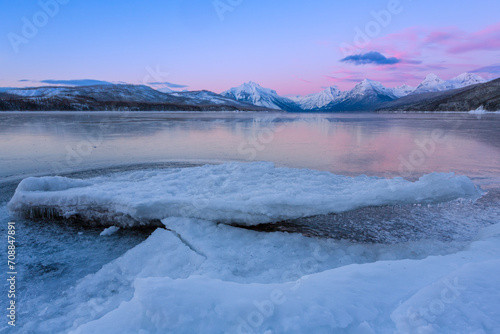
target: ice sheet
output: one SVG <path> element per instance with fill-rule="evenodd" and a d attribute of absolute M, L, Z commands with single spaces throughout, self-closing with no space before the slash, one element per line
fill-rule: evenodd
<path fill-rule="evenodd" d="M 415 317 L 412 307 L 430 306 L 448 283 L 460 286 L 466 282 L 468 291 L 460 289 L 461 295 L 446 304 L 446 310 L 425 323 L 411 324 L 414 333 L 430 324 L 438 332 L 459 314 L 471 328 L 480 328 L 480 321 L 488 321 L 490 328 L 495 328 L 500 294 L 497 279 L 500 266 L 490 264 L 500 259 L 500 225 L 484 230 L 472 244 L 462 251 L 439 243 L 422 241 L 398 245 L 360 244 L 324 239 L 308 238 L 301 235 L 277 232 L 261 233 L 201 220 L 171 217 L 162 221 L 168 229 L 158 229 L 144 242 L 92 275 L 87 276 L 61 298 L 52 300 L 50 305 L 40 305 L 41 313 L 33 315 L 26 329 L 45 328 L 40 333 L 57 333 L 72 330 L 77 333 L 246 333 L 250 327 L 253 333 L 268 333 L 338 332 L 354 333 L 358 330 L 370 330 L 376 333 L 392 332 L 406 328 Z M 492 308 L 491 312 L 478 318 L 478 313 Z M 479 304 L 486 292 L 488 304 Z M 283 303 L 275 291 L 281 291 L 285 299 Z M 273 304 L 273 313 L 264 307 Z"/>
<path fill-rule="evenodd" d="M 224 267 L 205 265 L 216 256 L 208 251 L 215 251 L 216 243 L 200 241 L 201 245 L 179 248 L 197 256 L 201 262 L 193 266 L 196 270 L 186 277 L 159 272 L 151 263 L 144 265 L 153 275 L 137 275 L 132 284 L 133 296 L 103 316 L 76 327 L 71 333 L 241 333 L 389 333 L 393 332 L 416 333 L 466 332 L 491 333 L 500 330 L 500 287 L 497 280 L 500 270 L 500 237 L 498 233 L 487 233 L 485 238 L 474 242 L 465 250 L 452 254 L 427 257 L 419 260 L 405 259 L 346 265 L 325 270 L 317 269 L 309 273 L 302 272 L 300 278 L 287 280 L 275 275 L 266 282 L 255 280 L 257 271 L 241 273 L 244 279 L 235 280 L 233 275 L 228 275 Z M 280 263 L 287 256 L 278 256 L 268 247 L 235 246 L 241 239 L 233 238 L 235 249 L 250 260 L 259 255 L 281 274 L 290 269 L 287 261 Z M 292 262 L 309 261 L 315 257 L 302 246 L 293 246 L 293 240 L 287 245 L 278 243 L 276 247 L 285 250 L 294 249 L 304 257 L 292 257 Z M 170 219 L 165 225 L 204 226 L 200 221 Z M 224 233 L 209 233 L 209 237 L 216 238 L 226 246 Z M 193 239 L 195 235 L 189 227 L 184 229 Z M 237 271 L 239 263 L 232 263 L 233 270 Z M 316 258 L 313 263 L 322 262 Z"/>
<path fill-rule="evenodd" d="M 365 176 L 351 177 L 304 169 L 277 168 L 271 163 L 261 162 L 257 163 L 230 163 L 190 168 L 122 173 L 83 181 L 59 177 L 28 178 L 21 182 L 8 206 L 11 211 L 31 216 L 52 214 L 67 217 L 76 217 L 99 224 L 128 226 L 146 224 L 169 217 L 184 217 L 204 219 L 220 222 L 252 225 L 321 214 L 344 212 L 362 207 L 416 203 L 423 204 L 446 202 L 460 198 L 477 199 L 483 193 L 465 176 L 459 176 L 452 173 L 433 173 L 422 176 L 418 181 L 412 182 L 399 178 L 389 179 Z"/>

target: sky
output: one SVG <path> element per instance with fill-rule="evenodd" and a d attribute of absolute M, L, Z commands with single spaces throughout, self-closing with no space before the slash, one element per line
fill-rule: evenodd
<path fill-rule="evenodd" d="M 464 72 L 473 72 L 487 79 L 500 78 L 500 2 L 496 0 L 456 1 L 446 0 L 337 0 L 106 0 L 28 0 L 18 1 L 0 0 L 0 87 L 18 87 L 48 84 L 79 84 L 83 79 L 119 83 L 145 84 L 155 87 L 169 87 L 175 90 L 210 90 L 218 93 L 248 81 L 254 81 L 283 95 L 303 95 L 317 92 L 331 85 L 347 91 L 364 78 L 379 81 L 390 88 L 404 84 L 416 86 L 431 72 L 446 80 Z"/>

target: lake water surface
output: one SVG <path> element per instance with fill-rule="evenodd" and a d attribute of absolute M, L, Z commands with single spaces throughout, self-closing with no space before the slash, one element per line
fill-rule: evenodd
<path fill-rule="evenodd" d="M 451 171 L 469 176 L 486 186 L 497 183 L 500 170 L 500 115 L 477 115 L 445 113 L 435 114 L 336 114 L 198 113 L 107 113 L 70 114 L 66 113 L 2 113 L 0 117 L 0 180 L 17 179 L 21 176 L 70 172 L 128 165 L 171 162 L 180 163 L 216 163 L 228 161 L 270 161 L 279 166 L 320 170 L 346 175 L 366 175 L 416 177 L 426 173 Z"/>
<path fill-rule="evenodd" d="M 98 237 L 103 228 L 93 228 L 58 220 L 38 222 L 11 216 L 6 207 L 20 180 L 30 176 L 57 175 L 86 178 L 131 170 L 175 168 L 230 162 L 269 161 L 280 167 L 305 168 L 349 176 L 367 175 L 390 178 L 401 177 L 412 180 L 433 172 L 453 172 L 467 176 L 487 193 L 477 202 L 460 202 L 431 206 L 401 206 L 361 209 L 346 214 L 317 216 L 256 227 L 260 231 L 279 231 L 300 232 L 306 235 L 348 240 L 357 243 L 402 244 L 431 239 L 433 247 L 415 257 L 454 252 L 470 242 L 481 228 L 500 222 L 500 115 L 474 115 L 454 113 L 422 114 L 331 114 L 240 113 L 0 113 L 0 233 L 4 235 L 6 222 L 16 220 L 17 228 L 21 299 L 20 321 L 27 320 L 34 311 L 41 320 L 47 315 L 38 308 L 58 296 L 81 278 L 97 270 L 147 238 L 150 230 L 121 231 L 108 238 Z M 31 322 L 30 331 L 39 326 Z M 50 316 L 59 316 L 55 310 Z"/>

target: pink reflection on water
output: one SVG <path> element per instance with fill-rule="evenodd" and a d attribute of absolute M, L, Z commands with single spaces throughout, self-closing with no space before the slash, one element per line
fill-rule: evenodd
<path fill-rule="evenodd" d="M 279 166 L 323 170 L 346 175 L 367 175 L 416 177 L 425 173 L 454 171 L 466 175 L 498 175 L 500 167 L 500 150 L 485 138 L 466 135 L 459 130 L 447 130 L 444 140 L 429 144 L 434 130 L 439 128 L 434 121 L 423 116 L 416 119 L 403 119 L 399 116 L 310 116 L 280 115 L 280 122 L 260 116 L 204 116 L 199 119 L 156 115 L 134 115 L 127 119 L 105 118 L 112 125 L 96 133 L 101 120 L 98 116 L 66 119 L 62 116 L 50 119 L 43 117 L 29 119 L 14 127 L 8 118 L 0 119 L 4 126 L 0 133 L 0 177 L 18 174 L 47 173 L 54 172 L 54 165 L 64 166 L 71 170 L 97 168 L 117 165 L 166 161 L 217 162 L 232 161 L 273 161 Z M 487 123 L 472 119 L 479 126 L 483 126 L 495 136 L 500 119 Z M 95 143 L 89 144 L 89 138 L 100 139 Z"/>

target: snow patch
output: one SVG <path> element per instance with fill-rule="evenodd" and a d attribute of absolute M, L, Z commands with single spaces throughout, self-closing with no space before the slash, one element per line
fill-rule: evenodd
<path fill-rule="evenodd" d="M 112 226 L 111 227 L 104 229 L 100 234 L 100 236 L 109 236 L 117 232 L 120 228 L 121 227 Z"/>

